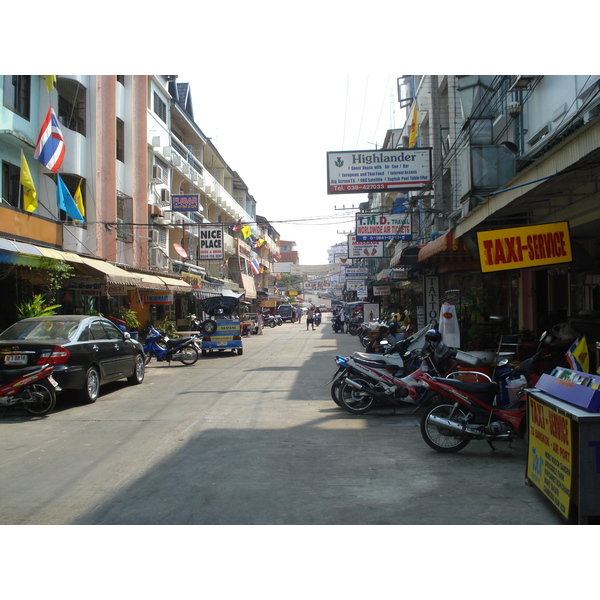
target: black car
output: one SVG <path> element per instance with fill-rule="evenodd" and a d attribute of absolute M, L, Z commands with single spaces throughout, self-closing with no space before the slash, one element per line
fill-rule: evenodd
<path fill-rule="evenodd" d="M 0 334 L 0 370 L 4 373 L 12 370 L 16 377 L 37 365 L 51 364 L 54 368 L 53 376 L 63 391 L 74 390 L 80 400 L 86 403 L 96 402 L 101 384 L 125 378 L 132 384 L 142 384 L 145 372 L 143 346 L 136 340 L 132 340 L 128 332 L 123 332 L 108 319 L 97 316 L 61 315 L 29 318 L 18 321 Z"/>

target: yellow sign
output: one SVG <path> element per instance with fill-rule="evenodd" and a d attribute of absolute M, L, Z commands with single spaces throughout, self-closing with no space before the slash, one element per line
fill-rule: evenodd
<path fill-rule="evenodd" d="M 532 396 L 528 396 L 528 419 L 529 423 L 528 442 L 527 478 L 548 498 L 564 517 L 568 519 L 571 500 L 571 481 L 573 469 L 573 447 L 572 424 L 570 419 L 547 406 L 535 400 Z"/>
<path fill-rule="evenodd" d="M 287 293 L 291 296 L 294 296 L 298 294 L 298 291 L 291 290 Z"/>
<path fill-rule="evenodd" d="M 477 232 L 480 261 L 482 272 L 487 272 L 541 266 L 568 262 L 572 261 L 572 254 L 569 229 L 569 225 L 567 221 L 541 225 Z"/>

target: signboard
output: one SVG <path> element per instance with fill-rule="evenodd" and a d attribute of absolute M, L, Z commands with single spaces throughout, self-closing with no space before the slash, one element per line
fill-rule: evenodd
<path fill-rule="evenodd" d="M 368 268 L 358 267 L 354 267 L 346 266 L 345 269 L 345 274 L 347 281 L 348 279 L 357 280 L 355 279 L 363 280 L 368 278 Z"/>
<path fill-rule="evenodd" d="M 373 296 L 391 295 L 391 289 L 389 285 L 385 285 L 383 286 L 373 286 Z"/>
<path fill-rule="evenodd" d="M 420 190 L 431 183 L 431 148 L 405 149 L 327 152 L 327 160 L 328 194 L 349 193 L 359 193 L 390 190 Z"/>
<path fill-rule="evenodd" d="M 349 291 L 358 291 L 359 288 L 365 286 L 365 281 L 363 280 L 347 280 L 346 285 L 346 290 Z"/>
<path fill-rule="evenodd" d="M 206 224 L 199 226 L 198 259 L 203 260 L 220 260 L 224 259 L 224 253 L 223 224 Z"/>
<path fill-rule="evenodd" d="M 165 293 L 157 293 L 141 294 L 141 297 L 144 304 L 148 304 L 163 305 L 173 304 L 173 292 L 167 292 Z"/>
<path fill-rule="evenodd" d="M 198 211 L 199 207 L 199 195 L 195 194 L 190 194 L 186 195 L 171 195 L 171 210 L 174 211 L 186 212 L 189 211 Z"/>
<path fill-rule="evenodd" d="M 380 258 L 384 257 L 384 242 L 359 242 L 354 234 L 348 237 L 348 258 L 352 259 L 369 258 Z"/>
<path fill-rule="evenodd" d="M 481 271 L 486 272 L 525 268 L 570 262 L 572 261 L 572 255 L 569 225 L 568 221 L 546 224 L 489 231 L 477 232 Z"/>
<path fill-rule="evenodd" d="M 384 242 L 393 239 L 397 239 L 408 240 L 412 239 L 410 220 L 409 215 L 405 213 L 391 214 L 393 213 L 356 213 L 356 238 L 358 242 Z"/>
<path fill-rule="evenodd" d="M 571 482 L 573 470 L 573 440 L 571 419 L 559 413 L 548 406 L 537 401 L 532 396 L 528 394 L 528 452 L 526 477 L 548 498 L 564 517 L 568 519 L 569 515 L 571 492 Z"/>
<path fill-rule="evenodd" d="M 360 298 L 367 298 L 368 296 L 368 286 L 364 285 L 357 287 L 357 297 Z"/>

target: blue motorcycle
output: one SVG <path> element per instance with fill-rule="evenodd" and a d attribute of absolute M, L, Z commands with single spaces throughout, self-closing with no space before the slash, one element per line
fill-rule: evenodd
<path fill-rule="evenodd" d="M 163 362 L 180 361 L 183 365 L 188 366 L 195 364 L 199 357 L 198 351 L 196 347 L 196 336 L 181 338 L 172 340 L 163 335 L 153 327 L 151 325 L 143 348 L 145 355 L 145 364 L 147 365 L 154 356 L 158 362 Z"/>

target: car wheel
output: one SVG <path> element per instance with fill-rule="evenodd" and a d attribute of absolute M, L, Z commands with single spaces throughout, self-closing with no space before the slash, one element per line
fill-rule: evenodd
<path fill-rule="evenodd" d="M 238 355 L 242 355 L 243 353 L 243 348 L 239 348 L 238 350 L 237 348 L 237 353 Z"/>
<path fill-rule="evenodd" d="M 145 373 L 145 363 L 144 358 L 141 354 L 137 354 L 135 358 L 135 368 L 133 374 L 127 378 L 128 383 L 134 385 L 138 385 L 142 383 L 144 379 Z"/>
<path fill-rule="evenodd" d="M 100 381 L 99 373 L 96 367 L 90 367 L 87 372 L 85 378 L 84 387 L 77 392 L 78 399 L 82 402 L 87 404 L 95 402 L 99 395 Z"/>

